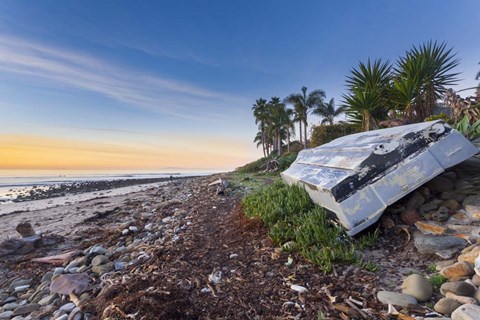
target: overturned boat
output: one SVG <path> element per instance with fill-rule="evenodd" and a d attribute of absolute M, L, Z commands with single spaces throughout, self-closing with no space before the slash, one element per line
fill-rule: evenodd
<path fill-rule="evenodd" d="M 461 134 L 442 121 L 427 122 L 366 132 L 345 136 L 318 147 L 301 151 L 296 160 L 287 170 L 281 173 L 282 178 L 286 183 L 303 185 L 314 202 L 336 214 L 340 222 L 350 235 L 355 235 L 377 221 L 387 206 L 392 204 L 412 191 L 441 173 L 446 169 L 472 157 L 479 150 Z"/>

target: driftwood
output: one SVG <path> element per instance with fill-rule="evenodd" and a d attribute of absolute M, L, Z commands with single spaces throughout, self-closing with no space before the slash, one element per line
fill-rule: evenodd
<path fill-rule="evenodd" d="M 209 184 L 208 186 L 213 186 L 217 185 L 216 192 L 217 195 L 221 195 L 220 194 L 224 195 L 226 190 L 228 186 L 228 182 L 227 180 L 223 178 L 219 178 L 219 179 Z"/>
<path fill-rule="evenodd" d="M 45 263 L 49 264 L 60 265 L 71 260 L 79 251 L 77 250 L 73 250 L 75 251 L 70 251 L 57 255 L 38 258 L 35 258 L 31 260 L 35 262 Z"/>

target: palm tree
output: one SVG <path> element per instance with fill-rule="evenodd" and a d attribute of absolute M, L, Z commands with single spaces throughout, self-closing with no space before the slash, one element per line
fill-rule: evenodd
<path fill-rule="evenodd" d="M 346 108 L 344 106 L 338 107 L 340 108 L 335 109 L 335 103 L 333 98 L 328 102 L 321 106 L 319 106 L 313 109 L 312 113 L 323 117 L 322 121 L 321 122 L 322 125 L 328 122 L 332 126 L 334 122 L 334 118 L 345 112 Z"/>
<path fill-rule="evenodd" d="M 389 104 L 387 100 L 387 96 L 391 85 L 391 66 L 388 61 L 383 63 L 380 58 L 372 63 L 368 59 L 367 63 L 360 62 L 358 69 L 352 68 L 351 75 L 347 77 L 347 85 L 350 93 L 343 95 L 344 103 L 347 114 L 353 122 L 361 122 L 364 130 L 367 131 L 378 127 L 377 122 L 387 116 Z"/>
<path fill-rule="evenodd" d="M 285 111 L 284 126 L 283 131 L 285 131 L 287 136 L 287 152 L 290 152 L 290 150 L 291 136 L 295 134 L 295 127 L 294 125 L 295 121 L 294 114 L 294 110 L 290 109 L 286 109 Z"/>
<path fill-rule="evenodd" d="M 268 155 L 269 151 L 266 143 L 265 128 L 266 123 L 268 115 L 267 112 L 266 100 L 262 98 L 258 98 L 252 108 L 255 119 L 255 123 L 260 125 L 259 126 L 259 127 L 261 135 L 261 143 L 263 151 L 264 157 Z"/>
<path fill-rule="evenodd" d="M 405 115 L 410 120 L 420 122 L 432 114 L 437 102 L 445 93 L 447 85 L 452 85 L 456 83 L 458 74 L 451 72 L 459 63 L 459 59 L 454 58 L 456 54 L 452 54 L 452 49 L 446 49 L 446 43 L 439 43 L 430 41 L 418 47 L 414 46 L 411 50 L 407 51 L 405 57 L 400 57 L 394 71 L 393 91 L 392 93 L 394 102 L 398 103 Z"/>
<path fill-rule="evenodd" d="M 274 138 L 274 147 L 277 151 L 277 154 L 280 155 L 282 154 L 282 132 L 287 121 L 287 114 L 285 104 L 282 103 L 278 97 L 272 97 L 268 103 L 269 117 L 270 128 L 270 132 Z"/>
<path fill-rule="evenodd" d="M 307 148 L 307 128 L 308 124 L 307 121 L 307 117 L 309 110 L 319 106 L 323 105 L 324 101 L 323 101 L 326 96 L 324 91 L 319 89 L 313 91 L 307 94 L 307 87 L 301 87 L 301 93 L 293 93 L 285 98 L 285 103 L 293 105 L 296 113 L 296 117 L 301 124 L 303 121 L 303 128 L 304 148 Z"/>

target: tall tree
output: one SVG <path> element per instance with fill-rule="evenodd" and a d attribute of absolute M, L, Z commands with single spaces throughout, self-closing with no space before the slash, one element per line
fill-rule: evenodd
<path fill-rule="evenodd" d="M 252 108 L 255 119 L 255 123 L 259 125 L 259 127 L 261 135 L 261 143 L 263 151 L 264 157 L 268 155 L 269 152 L 268 147 L 266 141 L 265 128 L 267 119 L 268 119 L 267 101 L 262 98 L 258 98 Z"/>
<path fill-rule="evenodd" d="M 286 132 L 287 138 L 287 152 L 290 152 L 290 150 L 291 136 L 295 134 L 295 127 L 294 122 L 295 124 L 294 111 L 291 109 L 286 108 L 285 112 L 284 131 Z"/>
<path fill-rule="evenodd" d="M 323 117 L 321 124 L 329 123 L 331 126 L 334 122 L 334 118 L 345 112 L 346 108 L 342 106 L 336 109 L 335 107 L 335 103 L 333 98 L 331 98 L 329 102 L 324 104 L 325 105 L 315 107 L 312 112 L 312 113 L 320 116 Z"/>
<path fill-rule="evenodd" d="M 407 51 L 404 57 L 400 57 L 394 70 L 394 75 L 392 95 L 392 101 L 397 104 L 400 109 L 410 121 L 419 122 L 432 115 L 438 101 L 445 93 L 447 85 L 452 85 L 456 83 L 458 74 L 451 71 L 459 65 L 459 59 L 455 58 L 456 54 L 452 53 L 452 48 L 446 49 L 446 43 L 439 43 L 430 41 L 426 43 Z"/>
<path fill-rule="evenodd" d="M 307 87 L 301 87 L 301 93 L 293 93 L 285 98 L 285 103 L 293 105 L 297 114 L 297 119 L 303 123 L 303 140 L 304 148 L 307 148 L 307 140 L 308 112 L 312 109 L 319 106 L 323 105 L 326 96 L 324 91 L 319 89 L 314 90 L 307 94 Z"/>
<path fill-rule="evenodd" d="M 391 84 L 391 66 L 388 61 L 383 63 L 380 58 L 371 63 L 370 59 L 366 63 L 360 62 L 358 68 L 351 71 L 351 75 L 347 77 L 347 85 L 350 91 L 343 96 L 345 109 L 347 114 L 353 122 L 361 122 L 364 130 L 366 131 L 374 129 L 378 127 L 377 122 L 387 116 L 389 107 L 388 96 Z"/>
<path fill-rule="evenodd" d="M 274 145 L 278 155 L 282 155 L 282 135 L 286 122 L 287 124 L 288 118 L 286 108 L 285 106 L 278 97 L 272 97 L 268 103 L 269 117 L 270 131 L 274 138 Z"/>

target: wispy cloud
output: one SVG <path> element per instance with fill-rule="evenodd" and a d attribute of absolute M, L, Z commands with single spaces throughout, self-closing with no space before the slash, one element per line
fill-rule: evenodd
<path fill-rule="evenodd" d="M 175 80 L 155 74 L 151 74 L 117 66 L 95 57 L 22 39 L 16 37 L 1 35 L 0 40 L 0 71 L 28 77 L 29 80 L 35 80 L 37 84 L 59 88 L 79 89 L 97 93 L 126 104 L 131 107 L 185 118 L 210 117 L 214 112 L 215 108 L 227 107 L 239 102 L 240 98 L 181 81 Z"/>

